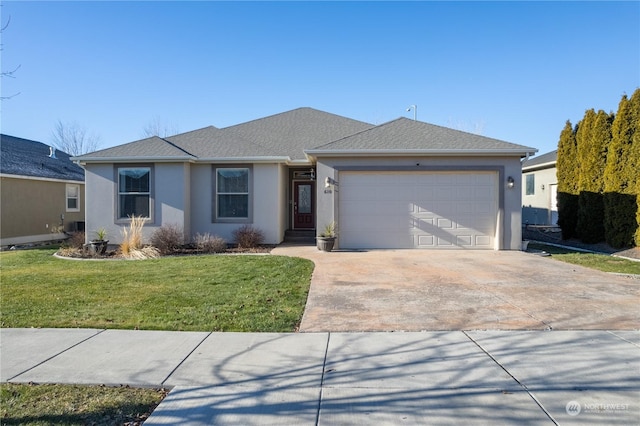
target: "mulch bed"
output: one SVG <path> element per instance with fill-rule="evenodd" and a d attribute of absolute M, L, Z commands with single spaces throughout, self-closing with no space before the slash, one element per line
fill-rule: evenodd
<path fill-rule="evenodd" d="M 226 251 L 219 253 L 207 253 L 201 250 L 199 250 L 189 245 L 187 245 L 176 250 L 170 254 L 161 256 L 161 257 L 174 256 L 182 256 L 208 254 L 266 254 L 271 252 L 275 245 L 262 245 L 252 248 L 244 248 L 231 246 Z M 70 251 L 64 250 L 60 250 L 56 253 L 58 256 L 81 259 L 121 259 L 122 257 L 118 255 L 118 249 L 108 249 L 104 255 L 96 254 L 92 254 L 88 251 L 78 250 Z"/>

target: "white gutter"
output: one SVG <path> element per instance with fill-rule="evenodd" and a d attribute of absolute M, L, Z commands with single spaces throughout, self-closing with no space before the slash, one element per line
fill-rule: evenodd
<path fill-rule="evenodd" d="M 195 157 L 184 157 L 186 156 L 178 157 L 119 157 L 72 157 L 69 159 L 77 164 L 96 163 L 124 163 L 147 162 L 194 162 Z"/>
<path fill-rule="evenodd" d="M 519 155 L 523 157 L 539 150 L 532 148 L 528 150 L 502 149 L 481 150 L 441 149 L 436 150 L 422 149 L 414 149 L 410 150 L 404 149 L 388 149 L 372 150 L 368 149 L 338 150 L 304 150 L 305 154 L 313 157 L 322 156 L 328 157 L 345 156 L 413 156 L 417 155 L 440 156 L 494 156 Z"/>
<path fill-rule="evenodd" d="M 526 166 L 523 167 L 522 170 L 525 171 L 535 170 L 548 168 L 555 167 L 557 162 L 558 161 L 551 161 L 543 163 Z"/>
<path fill-rule="evenodd" d="M 41 177 L 22 175 L 17 175 L 2 173 L 0 173 L 0 178 L 7 178 L 18 179 L 31 180 L 51 182 L 67 183 L 72 184 L 83 184 L 85 183 L 84 179 L 82 180 L 63 179 L 53 178 Z"/>

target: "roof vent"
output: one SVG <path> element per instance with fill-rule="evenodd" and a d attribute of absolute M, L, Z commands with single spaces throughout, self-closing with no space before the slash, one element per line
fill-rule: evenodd
<path fill-rule="evenodd" d="M 49 157 L 54 159 L 58 158 L 56 156 L 56 148 L 52 146 L 50 146 L 50 152 Z"/>

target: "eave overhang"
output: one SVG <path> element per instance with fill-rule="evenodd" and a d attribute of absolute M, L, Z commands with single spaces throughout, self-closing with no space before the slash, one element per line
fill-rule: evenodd
<path fill-rule="evenodd" d="M 538 164 L 523 167 L 522 170 L 524 172 L 538 171 L 539 170 L 548 169 L 556 167 L 556 161 L 552 161 L 544 163 Z"/>
<path fill-rule="evenodd" d="M 305 154 L 310 158 L 314 159 L 318 157 L 391 157 L 414 156 L 453 156 L 476 157 L 480 156 L 484 157 L 491 156 L 515 156 L 523 158 L 538 151 L 532 147 L 531 149 L 498 149 L 476 150 L 453 149 L 449 150 L 443 149 L 432 150 L 426 149 L 401 149 L 379 150 L 360 150 L 356 149 L 346 150 L 321 150 L 317 149 L 305 150 Z"/>

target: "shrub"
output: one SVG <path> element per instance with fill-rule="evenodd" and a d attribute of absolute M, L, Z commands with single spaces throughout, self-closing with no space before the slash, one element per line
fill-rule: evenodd
<path fill-rule="evenodd" d="M 175 224 L 169 224 L 162 226 L 156 230 L 151 237 L 151 245 L 157 248 L 161 254 L 165 255 L 173 253 L 182 246 L 184 242 L 183 231 L 181 227 Z"/>
<path fill-rule="evenodd" d="M 263 231 L 250 225 L 245 225 L 233 231 L 232 235 L 239 248 L 255 248 L 261 244 L 264 240 L 264 235 Z"/>
<path fill-rule="evenodd" d="M 77 249 L 82 249 L 85 243 L 85 232 L 75 232 L 66 240 L 61 244 L 62 248 Z"/>
<path fill-rule="evenodd" d="M 213 236 L 208 233 L 202 234 L 198 233 L 195 237 L 195 244 L 197 249 L 205 253 L 220 253 L 226 251 L 227 247 L 227 242 L 221 237 L 214 235 Z"/>

